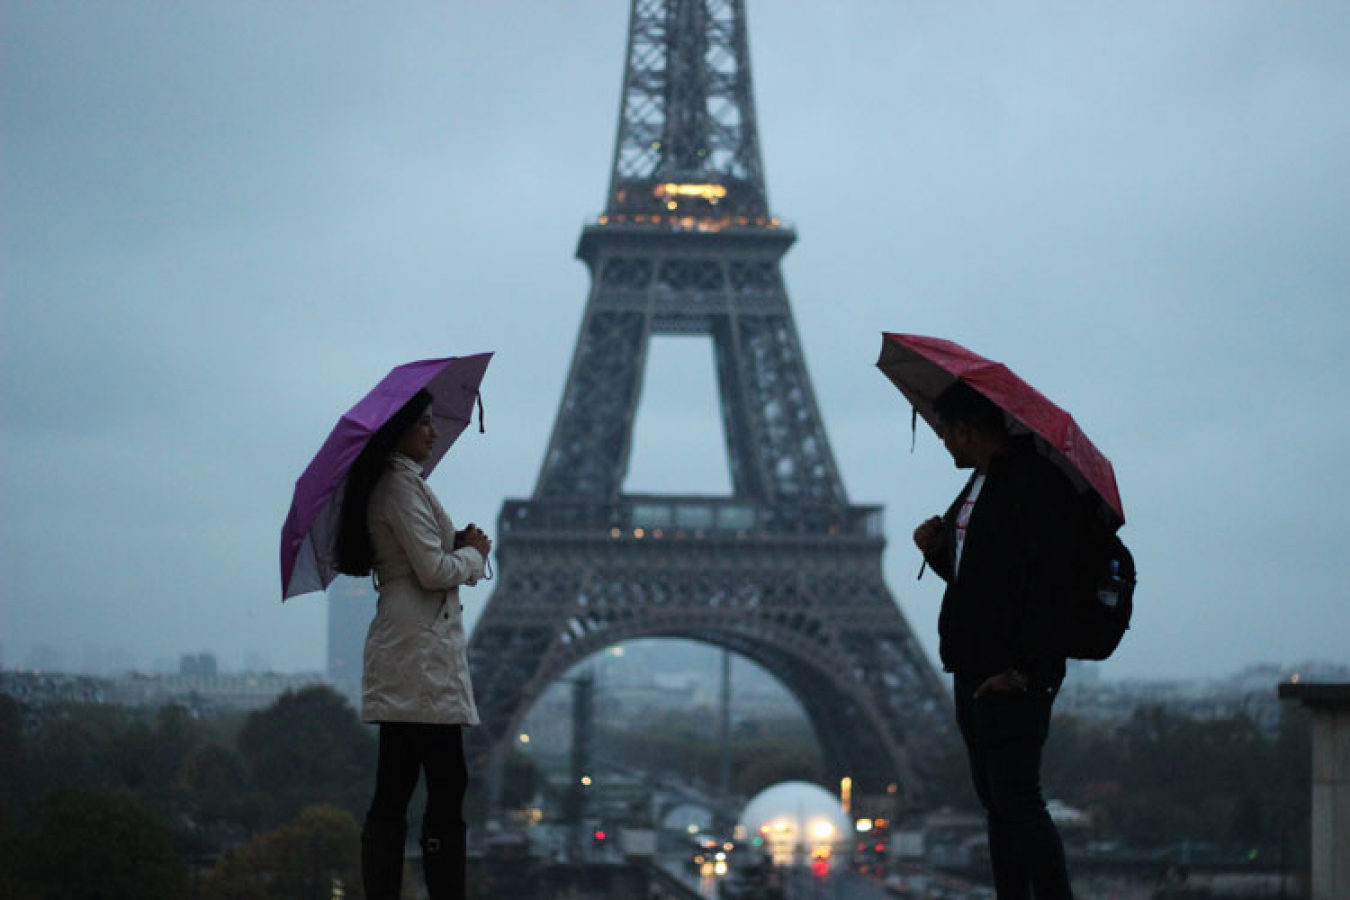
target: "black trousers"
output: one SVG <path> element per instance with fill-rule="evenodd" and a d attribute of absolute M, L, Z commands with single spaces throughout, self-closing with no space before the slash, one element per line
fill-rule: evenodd
<path fill-rule="evenodd" d="M 467 773 L 460 725 L 380 722 L 378 760 L 375 792 L 367 816 L 368 821 L 401 824 L 406 821 L 407 809 L 421 773 L 426 773 L 427 802 L 422 824 L 424 835 L 437 835 L 463 828 L 462 806 L 467 784 Z"/>
<path fill-rule="evenodd" d="M 1051 709 L 1058 685 L 1013 692 L 987 692 L 977 699 L 973 697 L 980 681 L 957 676 L 954 685 L 956 718 L 965 743 L 974 787 L 987 815 L 989 849 L 997 900 L 1031 900 L 1059 900 L 1072 897 L 1061 840 L 1045 806 L 1040 781 L 1041 753 L 1048 734 Z"/>

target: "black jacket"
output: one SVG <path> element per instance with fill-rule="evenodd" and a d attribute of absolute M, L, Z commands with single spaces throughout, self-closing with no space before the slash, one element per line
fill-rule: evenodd
<path fill-rule="evenodd" d="M 940 654 L 944 668 L 967 678 L 982 679 L 1012 667 L 1023 673 L 1036 685 L 1057 685 L 1064 675 L 1063 636 L 1074 580 L 1079 505 L 1075 489 L 1064 473 L 1036 451 L 1029 438 L 1020 440 L 991 462 L 968 526 L 959 572 L 953 580 L 956 515 L 974 480 L 974 475 L 944 516 L 944 546 L 926 557 L 931 568 L 947 581 L 939 618 Z"/>

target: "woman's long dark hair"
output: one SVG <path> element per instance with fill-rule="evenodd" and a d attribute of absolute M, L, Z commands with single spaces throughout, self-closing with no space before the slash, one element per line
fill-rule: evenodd
<path fill-rule="evenodd" d="M 433 396 L 424 389 L 419 391 L 373 435 L 348 472 L 339 518 L 339 525 L 335 549 L 338 572 L 360 577 L 369 574 L 373 565 L 373 552 L 367 522 L 367 514 L 371 493 L 384 471 L 387 458 L 394 451 L 403 435 L 432 403 Z"/>

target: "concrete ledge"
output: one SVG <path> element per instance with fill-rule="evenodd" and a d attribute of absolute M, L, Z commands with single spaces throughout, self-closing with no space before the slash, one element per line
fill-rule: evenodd
<path fill-rule="evenodd" d="M 1344 900 L 1350 896 L 1350 683 L 1281 683 L 1277 688 L 1280 698 L 1296 699 L 1312 711 L 1312 790 L 1311 803 L 1312 863 L 1311 872 L 1312 900 Z"/>
<path fill-rule="evenodd" d="M 1281 699 L 1297 699 L 1305 705 L 1313 708 L 1338 710 L 1343 709 L 1350 710 L 1350 683 L 1308 682 L 1286 682 L 1278 685 L 1278 694 Z"/>

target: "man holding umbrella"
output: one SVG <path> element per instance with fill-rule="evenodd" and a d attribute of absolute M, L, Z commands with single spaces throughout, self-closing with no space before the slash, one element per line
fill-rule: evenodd
<path fill-rule="evenodd" d="M 942 438 L 957 467 L 975 471 L 945 515 L 929 519 L 916 529 L 913 537 L 927 564 L 947 581 L 939 619 L 940 653 L 944 668 L 953 673 L 956 716 L 966 746 L 975 789 L 987 813 L 990 856 L 999 900 L 1043 900 L 1072 897 L 1061 842 L 1042 798 L 1039 770 L 1053 702 L 1064 675 L 1066 654 L 1103 660 L 1113 651 L 1128 625 L 1134 582 L 1133 558 L 1114 535 L 1125 519 L 1113 467 L 1068 413 L 1004 366 L 945 339 L 911 334 L 885 333 L 878 367 L 913 405 L 913 422 L 921 415 Z M 1100 609 L 1083 605 L 1089 583 Z M 1103 584 L 1099 566 L 1111 574 Z"/>
<path fill-rule="evenodd" d="M 1072 896 L 1061 841 L 1042 798 L 1039 769 L 1053 702 L 1065 673 L 1063 631 L 1070 616 L 1079 505 L 1075 487 L 1056 464 L 1038 452 L 1031 437 L 1011 435 L 1004 411 L 964 381 L 955 380 L 933 400 L 929 417 L 957 467 L 974 472 L 945 515 L 931 517 L 917 528 L 913 537 L 927 564 L 947 582 L 939 617 L 940 653 L 944 669 L 953 672 L 956 716 L 967 751 L 974 786 L 988 817 L 988 842 L 997 896 L 1002 900 L 1067 898 Z"/>

